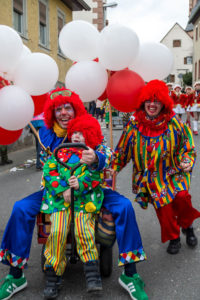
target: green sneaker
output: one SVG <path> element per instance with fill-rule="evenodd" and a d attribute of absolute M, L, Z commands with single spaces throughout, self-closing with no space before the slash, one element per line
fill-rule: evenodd
<path fill-rule="evenodd" d="M 129 277 L 124 274 L 124 272 L 123 272 L 118 280 L 120 285 L 126 290 L 127 290 L 132 300 L 148 300 L 148 297 L 144 290 L 144 287 L 145 285 L 138 273 L 134 274 L 133 277 Z"/>
<path fill-rule="evenodd" d="M 14 294 L 23 289 L 27 286 L 27 281 L 24 275 L 24 274 L 18 279 L 14 279 L 14 277 L 12 275 L 8 274 L 4 279 L 4 281 L 0 288 L 0 300 L 6 300 L 11 298 Z"/>

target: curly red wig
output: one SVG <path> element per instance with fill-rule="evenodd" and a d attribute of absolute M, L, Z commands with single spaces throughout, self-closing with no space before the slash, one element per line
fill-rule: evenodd
<path fill-rule="evenodd" d="M 85 139 L 85 144 L 93 149 L 95 149 L 98 145 L 102 143 L 103 139 L 103 137 L 100 125 L 98 121 L 93 117 L 89 114 L 85 115 L 83 115 L 79 117 L 77 117 L 69 122 L 67 130 L 69 139 L 71 139 L 72 134 L 76 131 L 80 131 L 83 135 Z"/>
<path fill-rule="evenodd" d="M 139 110 L 146 100 L 150 100 L 153 101 L 156 99 L 160 101 L 164 106 L 167 111 L 171 112 L 173 107 L 173 101 L 169 95 L 169 91 L 167 86 L 163 81 L 157 80 L 153 80 L 149 82 L 142 88 L 142 89 L 139 97 L 136 103 L 136 105 L 135 109 L 138 110 Z"/>
<path fill-rule="evenodd" d="M 48 94 L 47 99 L 45 103 L 44 110 L 44 120 L 47 127 L 48 128 L 52 128 L 55 121 L 55 117 L 54 110 L 57 107 L 67 103 L 70 103 L 73 107 L 75 111 L 75 117 L 81 116 L 82 115 L 87 114 L 87 112 L 82 102 L 77 94 L 65 88 L 56 88 Z"/>

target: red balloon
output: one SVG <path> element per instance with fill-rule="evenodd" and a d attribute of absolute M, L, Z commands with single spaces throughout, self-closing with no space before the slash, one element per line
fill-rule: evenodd
<path fill-rule="evenodd" d="M 47 97 L 47 92 L 46 94 L 35 96 L 31 96 L 34 103 L 35 108 L 34 112 L 34 116 L 36 116 L 40 114 L 44 111 L 44 105 L 46 101 Z"/>
<path fill-rule="evenodd" d="M 0 89 L 8 85 L 10 85 L 9 81 L 8 81 L 2 77 L 0 75 Z"/>
<path fill-rule="evenodd" d="M 0 145 L 8 145 L 14 143 L 19 138 L 22 133 L 23 129 L 22 129 L 15 131 L 10 131 L 5 129 L 1 127 L 0 128 Z"/>
<path fill-rule="evenodd" d="M 133 112 L 135 109 L 135 103 L 136 103 L 141 91 L 145 84 L 144 80 L 135 72 L 127 69 L 116 72 L 108 81 L 107 90 L 106 88 L 108 98 L 112 106 L 116 109 L 123 112 Z"/>
<path fill-rule="evenodd" d="M 98 96 L 98 100 L 103 101 L 108 98 L 106 88 L 104 92 L 99 98 Z M 110 77 L 116 73 L 116 71 L 110 71 Z"/>
<path fill-rule="evenodd" d="M 107 99 L 107 94 L 106 89 L 103 94 L 99 97 L 98 96 L 98 100 L 103 101 L 106 99 Z"/>

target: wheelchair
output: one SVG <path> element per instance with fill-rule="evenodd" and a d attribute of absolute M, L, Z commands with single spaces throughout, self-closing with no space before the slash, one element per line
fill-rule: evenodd
<path fill-rule="evenodd" d="M 113 218 L 109 211 L 102 207 L 99 215 L 96 216 L 95 233 L 95 239 L 99 253 L 100 270 L 102 277 L 108 277 L 112 274 L 113 260 L 113 254 L 112 247 L 114 244 L 116 238 L 115 231 L 115 226 Z M 44 270 L 45 258 L 44 254 L 45 246 L 51 227 L 50 214 L 39 213 L 37 216 L 37 227 L 38 243 L 43 245 L 41 253 L 41 266 L 43 272 Z M 66 256 L 68 261 L 73 264 L 77 263 L 80 259 L 76 251 L 76 246 L 74 236 L 74 192 L 72 187 L 71 192 L 71 201 L 72 219 L 70 231 L 67 238 L 66 251 Z M 55 156 L 57 161 L 65 167 L 68 167 L 64 162 L 60 161 L 57 154 L 60 149 L 67 148 L 77 148 L 88 149 L 84 144 L 74 143 L 67 143 L 59 146 L 55 149 Z M 104 177 L 107 184 L 113 188 L 115 184 L 112 178 L 111 174 L 109 170 L 104 170 Z M 70 171 L 72 176 L 75 171 L 81 164 L 80 162 Z"/>

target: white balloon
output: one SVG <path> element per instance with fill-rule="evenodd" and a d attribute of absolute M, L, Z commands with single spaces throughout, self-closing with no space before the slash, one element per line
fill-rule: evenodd
<path fill-rule="evenodd" d="M 31 54 L 31 50 L 25 45 L 23 45 L 23 48 L 22 53 L 20 57 L 21 58 L 26 56 L 30 54 Z"/>
<path fill-rule="evenodd" d="M 33 95 L 40 95 L 46 93 L 54 87 L 58 79 L 59 73 L 58 67 L 54 59 L 53 59 L 48 55 L 41 53 L 31 53 L 23 58 L 18 64 L 14 74 L 14 83 L 19 86 L 23 88 L 28 94 Z"/>
<path fill-rule="evenodd" d="M 151 80 L 156 79 L 162 80 L 166 78 L 170 73 L 172 69 L 173 65 L 173 55 L 171 51 L 164 45 L 160 43 L 152 42 L 146 42 L 140 46 L 140 51 L 138 57 L 134 63 L 129 66 L 129 68 L 137 73 L 147 82 Z"/>
<path fill-rule="evenodd" d="M 34 104 L 32 99 L 30 95 L 29 95 L 20 87 L 12 85 L 4 87 L 0 90 L 0 126 L 5 129 L 10 130 L 18 130 L 23 128 L 29 123 L 33 116 L 34 112 Z"/>
<path fill-rule="evenodd" d="M 23 45 L 22 41 L 19 35 L 15 30 L 8 26 L 4 25 L 0 25 L 0 71 L 2 72 L 6 72 L 13 67 L 13 65 L 19 58 L 22 52 L 23 46 Z"/>
<path fill-rule="evenodd" d="M 27 46 L 23 45 L 22 53 L 21 54 L 19 58 L 12 67 L 12 68 L 5 73 L 4 74 L 4 78 L 8 80 L 12 81 L 14 80 L 14 76 L 15 70 L 20 62 L 25 58 L 23 57 L 27 57 L 26 56 L 31 54 L 31 51 Z"/>
<path fill-rule="evenodd" d="M 99 36 L 99 33 L 95 26 L 94 26 L 88 22 L 80 20 L 76 20 L 68 23 L 63 27 L 60 33 L 59 38 L 59 44 L 61 49 L 65 56 L 66 56 L 70 59 L 75 61 L 90 60 L 97 58 L 97 48 Z"/>
<path fill-rule="evenodd" d="M 102 95 L 107 85 L 108 79 L 107 71 L 98 63 L 93 61 L 83 61 L 77 63 L 70 68 L 66 75 L 65 82 L 66 87 L 75 92 L 79 95 L 82 101 L 85 102 L 96 100 L 98 97 Z"/>
<path fill-rule="evenodd" d="M 139 48 L 139 41 L 138 37 L 135 32 L 131 29 L 127 27 L 120 25 L 112 25 L 104 28 L 100 35 L 98 49 L 98 54 L 99 62 L 107 69 L 115 71 L 121 70 L 129 66 L 136 58 L 138 54 Z"/>

